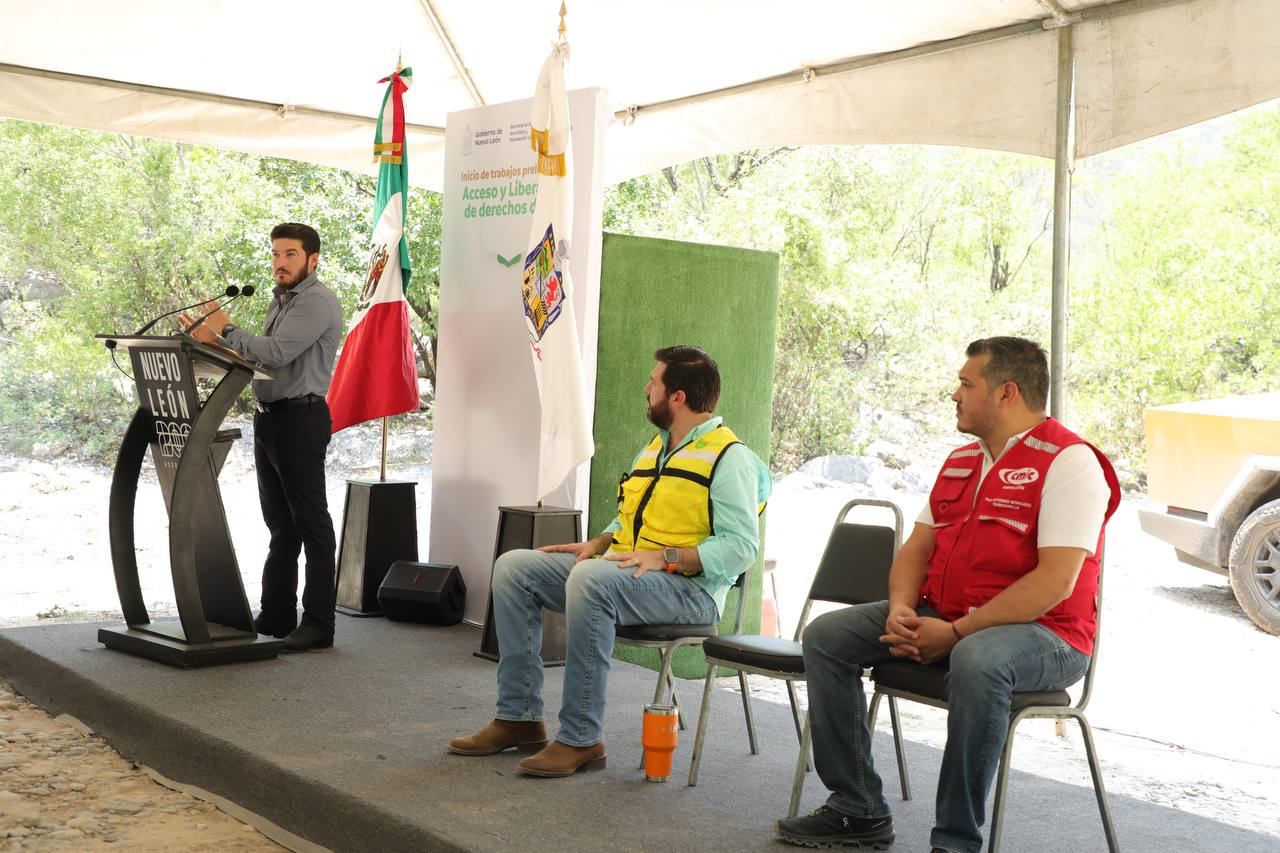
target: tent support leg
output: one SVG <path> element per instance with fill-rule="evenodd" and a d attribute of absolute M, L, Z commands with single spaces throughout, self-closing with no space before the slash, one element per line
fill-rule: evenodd
<path fill-rule="evenodd" d="M 1066 417 L 1065 375 L 1067 363 L 1068 301 L 1067 280 L 1069 259 L 1072 174 L 1074 166 L 1074 126 L 1073 122 L 1074 70 L 1073 26 L 1063 26 L 1058 29 L 1057 118 L 1055 153 L 1051 315 L 1050 370 L 1050 414 L 1061 421 Z"/>

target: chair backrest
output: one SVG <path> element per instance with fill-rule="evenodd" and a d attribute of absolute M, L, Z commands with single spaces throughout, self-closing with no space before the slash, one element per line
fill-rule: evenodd
<path fill-rule="evenodd" d="M 858 498 L 849 502 L 841 509 L 833 526 L 809 591 L 796 629 L 795 640 L 799 642 L 814 600 L 853 604 L 887 600 L 889 571 L 901 544 L 904 524 L 901 509 L 891 501 Z M 894 526 L 847 523 L 845 519 L 850 511 L 857 506 L 872 506 L 890 509 L 894 515 Z"/>
<path fill-rule="evenodd" d="M 746 593 L 746 582 L 750 571 L 750 567 L 736 578 L 733 585 L 738 591 L 735 619 L 732 634 L 737 635 L 741 633 L 742 624 L 744 612 Z"/>
<path fill-rule="evenodd" d="M 1100 648 L 1103 598 L 1103 585 L 1105 561 L 1105 544 L 1099 550 L 1098 561 L 1099 566 L 1097 590 L 1095 598 L 1096 606 L 1095 632 L 1093 650 L 1083 681 L 1083 687 L 1080 697 L 1075 704 L 1076 708 L 1082 711 L 1086 708 L 1090 698 L 1093 680 Z"/>

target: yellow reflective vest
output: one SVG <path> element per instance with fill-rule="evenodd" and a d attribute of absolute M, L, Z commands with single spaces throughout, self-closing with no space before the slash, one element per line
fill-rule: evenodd
<path fill-rule="evenodd" d="M 730 445 L 742 443 L 730 429 L 722 425 L 683 446 L 670 456 L 662 468 L 657 467 L 663 444 L 662 434 L 655 435 L 636 460 L 635 469 L 621 478 L 618 490 L 618 518 L 621 528 L 614 532 L 610 550 L 616 552 L 663 549 L 670 547 L 694 547 L 714 533 L 714 516 L 710 488 L 717 465 Z M 757 510 L 763 512 L 763 502 Z"/>

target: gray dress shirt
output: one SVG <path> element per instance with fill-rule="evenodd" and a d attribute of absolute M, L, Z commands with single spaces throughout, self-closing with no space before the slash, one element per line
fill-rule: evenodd
<path fill-rule="evenodd" d="M 323 396 L 327 393 L 343 324 L 342 310 L 337 297 L 312 274 L 290 289 L 277 286 L 273 288 L 273 300 L 266 316 L 263 335 L 251 335 L 238 327 L 232 328 L 219 342 L 245 357 L 275 371 L 276 380 L 253 380 L 254 395 L 262 402 L 271 402 L 313 394 Z"/>

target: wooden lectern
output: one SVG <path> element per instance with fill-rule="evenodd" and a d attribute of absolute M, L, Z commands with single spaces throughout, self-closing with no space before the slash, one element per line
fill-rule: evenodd
<path fill-rule="evenodd" d="M 222 347 L 204 344 L 188 336 L 97 336 L 108 348 L 129 353 L 140 405 L 125 433 L 117 458 L 110 495 L 109 526 L 113 569 L 126 627 L 99 629 L 98 640 L 108 647 L 181 667 L 270 658 L 281 652 L 283 641 L 257 635 L 238 567 L 216 478 L 240 430 L 218 430 L 222 420 L 251 378 L 273 378 L 274 374 Z M 139 584 L 134 538 L 135 499 L 143 457 L 149 446 L 169 517 L 170 561 L 179 620 L 150 621 Z M 216 379 L 214 390 L 202 402 L 197 393 L 196 378 Z"/>

